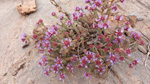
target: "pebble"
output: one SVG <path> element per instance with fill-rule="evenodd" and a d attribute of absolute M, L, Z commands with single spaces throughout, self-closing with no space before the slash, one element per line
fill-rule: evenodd
<path fill-rule="evenodd" d="M 144 54 L 148 53 L 147 52 L 146 48 L 143 47 L 145 46 L 139 45 L 138 47 L 139 51 L 140 51 Z"/>
<path fill-rule="evenodd" d="M 136 20 L 137 21 L 142 21 L 143 19 L 143 17 L 139 14 L 136 12 L 134 12 L 130 14 L 129 13 L 128 18 L 129 18 L 134 15 L 137 17 Z"/>

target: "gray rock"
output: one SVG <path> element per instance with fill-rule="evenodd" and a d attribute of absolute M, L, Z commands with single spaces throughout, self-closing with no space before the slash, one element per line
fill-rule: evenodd
<path fill-rule="evenodd" d="M 139 14 L 136 12 L 134 12 L 130 14 L 129 13 L 128 18 L 129 18 L 134 15 L 137 17 L 136 20 L 137 21 L 142 21 L 143 19 L 143 17 Z"/>
<path fill-rule="evenodd" d="M 148 53 L 147 52 L 146 48 L 143 46 L 139 45 L 138 48 L 138 50 L 144 54 Z"/>

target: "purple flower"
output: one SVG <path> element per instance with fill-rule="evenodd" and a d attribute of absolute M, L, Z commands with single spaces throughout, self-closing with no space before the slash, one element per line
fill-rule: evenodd
<path fill-rule="evenodd" d="M 121 3 L 124 3 L 125 0 L 120 0 Z"/>
<path fill-rule="evenodd" d="M 70 46 L 72 46 L 72 41 L 69 37 L 69 40 L 68 38 L 64 38 L 66 39 L 61 41 L 64 45 L 64 48 L 66 48 Z"/>
<path fill-rule="evenodd" d="M 60 21 L 64 19 L 64 15 L 62 14 L 60 17 Z"/>
<path fill-rule="evenodd" d="M 23 33 L 21 37 L 22 42 L 25 42 L 26 37 L 27 37 L 26 33 Z"/>
<path fill-rule="evenodd" d="M 124 17 L 125 16 L 115 16 L 116 20 L 121 21 Z"/>
<path fill-rule="evenodd" d="M 133 31 L 131 34 L 132 37 L 136 40 L 140 40 L 142 38 L 140 36 L 142 35 L 139 33 L 137 33 Z"/>
<path fill-rule="evenodd" d="M 73 21 L 77 21 L 79 18 L 76 13 L 73 13 L 72 17 L 73 19 Z"/>
<path fill-rule="evenodd" d="M 90 0 L 85 0 L 85 3 L 90 3 L 92 1 Z"/>
<path fill-rule="evenodd" d="M 74 62 L 78 60 L 78 56 L 77 55 L 73 55 L 72 60 Z"/>
<path fill-rule="evenodd" d="M 97 22 L 101 22 L 101 23 L 105 20 L 107 19 L 108 15 L 103 16 L 99 15 L 99 18 L 94 20 Z"/>
<path fill-rule="evenodd" d="M 91 60 L 94 61 L 96 60 L 95 54 L 96 55 L 94 52 L 90 52 L 88 51 L 85 53 L 88 60 L 88 62 L 89 64 Z"/>
<path fill-rule="evenodd" d="M 82 72 L 84 73 L 83 77 L 87 78 L 85 79 L 92 78 L 91 74 L 86 72 Z"/>
<path fill-rule="evenodd" d="M 101 0 L 97 0 L 95 3 L 95 4 L 97 7 L 101 7 L 102 1 Z"/>
<path fill-rule="evenodd" d="M 71 26 L 73 22 L 69 20 L 66 24 L 69 26 Z"/>
<path fill-rule="evenodd" d="M 43 65 L 43 61 L 41 60 L 40 59 L 38 63 L 40 67 Z"/>
<path fill-rule="evenodd" d="M 75 11 L 80 11 L 81 9 L 81 7 L 77 7 L 76 6 Z"/>
<path fill-rule="evenodd" d="M 117 54 L 111 54 L 111 51 L 109 54 L 109 59 L 106 60 L 111 62 L 111 64 L 112 66 L 115 62 L 116 64 L 119 58 L 118 59 Z"/>
<path fill-rule="evenodd" d="M 117 12 L 117 7 L 115 3 L 112 7 L 111 5 L 112 10 Z"/>
<path fill-rule="evenodd" d="M 93 28 L 97 28 L 96 29 L 98 28 L 98 24 L 94 23 L 93 24 Z"/>
<path fill-rule="evenodd" d="M 56 63 L 55 65 L 52 65 L 52 69 L 51 69 L 54 73 L 58 73 L 59 67 Z"/>
<path fill-rule="evenodd" d="M 97 71 L 101 73 L 100 74 L 104 73 L 102 72 L 105 71 L 105 67 L 99 67 Z"/>
<path fill-rule="evenodd" d="M 46 66 L 48 62 L 48 60 L 46 56 L 42 55 L 42 62 L 44 66 Z"/>
<path fill-rule="evenodd" d="M 61 60 L 58 56 L 56 60 L 53 61 L 56 62 L 57 66 L 61 66 L 62 64 L 62 58 Z"/>
<path fill-rule="evenodd" d="M 49 74 L 48 70 L 45 69 L 43 70 L 45 75 L 48 76 L 49 76 Z"/>
<path fill-rule="evenodd" d="M 79 17 L 83 17 L 84 16 L 84 12 L 82 10 L 79 14 Z"/>
<path fill-rule="evenodd" d="M 69 64 L 67 64 L 67 69 L 71 71 L 73 74 L 73 68 L 72 64 L 67 63 Z"/>
<path fill-rule="evenodd" d="M 103 23 L 103 28 L 105 29 L 110 28 L 110 24 L 109 26 L 110 22 L 109 20 L 107 23 Z"/>
<path fill-rule="evenodd" d="M 83 66 L 86 68 L 88 68 L 87 64 L 88 62 L 88 60 L 86 56 L 85 56 L 83 57 L 81 58 L 83 59 L 79 59 L 82 67 Z"/>
<path fill-rule="evenodd" d="M 59 77 L 59 79 L 63 81 L 64 83 L 64 79 L 66 78 L 66 75 L 64 73 L 60 72 Z"/>

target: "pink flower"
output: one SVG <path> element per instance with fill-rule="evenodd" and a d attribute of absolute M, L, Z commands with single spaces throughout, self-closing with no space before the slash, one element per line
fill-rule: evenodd
<path fill-rule="evenodd" d="M 89 47 L 92 48 L 95 46 L 92 44 L 91 43 Z"/>
<path fill-rule="evenodd" d="M 42 65 L 46 66 L 48 62 L 48 60 L 46 56 L 42 55 L 42 63 L 41 61 Z"/>
<path fill-rule="evenodd" d="M 95 3 L 96 6 L 100 7 L 102 3 L 102 1 L 101 0 L 97 0 Z"/>
<path fill-rule="evenodd" d="M 120 21 L 121 20 L 122 20 L 124 16 L 116 16 L 116 20 Z"/>
<path fill-rule="evenodd" d="M 66 78 L 66 75 L 64 73 L 60 72 L 59 77 L 59 79 L 63 81 L 64 83 L 64 79 Z"/>
<path fill-rule="evenodd" d="M 105 29 L 110 28 L 110 25 L 109 24 L 110 22 L 107 23 L 103 23 L 103 28 Z"/>
<path fill-rule="evenodd" d="M 107 46 L 110 47 L 112 46 L 112 43 L 108 43 Z"/>
<path fill-rule="evenodd" d="M 113 11 L 117 11 L 117 9 L 116 5 L 115 5 L 111 6 L 111 7 Z"/>
<path fill-rule="evenodd" d="M 77 41 L 80 41 L 80 36 L 78 36 L 77 39 Z"/>
<path fill-rule="evenodd" d="M 141 45 L 144 45 L 144 41 L 142 40 L 140 41 Z"/>
<path fill-rule="evenodd" d="M 107 36 L 106 41 L 109 42 L 110 40 L 109 36 L 108 38 Z"/>
<path fill-rule="evenodd" d="M 99 44 L 97 47 L 98 51 L 101 47 Z"/>
<path fill-rule="evenodd" d="M 97 28 L 96 29 L 98 28 L 98 24 L 94 23 L 93 24 L 93 28 Z"/>
<path fill-rule="evenodd" d="M 41 59 L 38 63 L 40 67 L 41 66 L 42 66 L 43 63 Z"/>
<path fill-rule="evenodd" d="M 125 0 L 120 0 L 121 3 L 124 3 Z"/>
<path fill-rule="evenodd" d="M 132 64 L 135 65 L 139 64 L 138 63 L 137 59 L 136 61 L 135 59 Z"/>
<path fill-rule="evenodd" d="M 62 64 L 62 58 L 61 60 L 58 56 L 56 60 L 53 61 L 58 65 L 56 66 L 61 66 Z"/>
<path fill-rule="evenodd" d="M 118 58 L 120 59 L 118 60 L 124 61 L 125 58 L 122 56 Z"/>
<path fill-rule="evenodd" d="M 64 45 L 64 48 L 66 48 L 70 46 L 72 46 L 72 41 L 69 37 L 69 40 L 68 38 L 64 38 L 66 39 L 61 41 Z"/>
<path fill-rule="evenodd" d="M 99 15 L 99 19 L 94 20 L 97 22 L 102 22 L 107 19 L 108 15 L 103 16 Z"/>
<path fill-rule="evenodd" d="M 87 57 L 84 56 L 84 57 L 81 58 L 83 59 L 79 59 L 82 67 L 83 65 L 86 69 L 88 66 L 87 65 L 88 61 Z"/>
<path fill-rule="evenodd" d="M 24 32 L 21 37 L 22 42 L 25 42 L 25 40 L 27 36 Z"/>
<path fill-rule="evenodd" d="M 131 49 L 127 48 L 129 49 L 126 49 L 126 53 L 129 54 L 131 54 Z"/>
<path fill-rule="evenodd" d="M 99 67 L 98 69 L 98 73 L 99 71 L 101 75 L 104 70 L 105 72 L 105 67 Z"/>
<path fill-rule="evenodd" d="M 133 64 L 129 64 L 129 68 L 133 68 Z"/>
<path fill-rule="evenodd" d="M 129 24 L 130 26 L 130 22 L 128 20 L 125 24 L 128 26 Z"/>
<path fill-rule="evenodd" d="M 116 47 L 115 52 L 120 52 L 120 50 L 121 49 L 117 48 Z"/>
<path fill-rule="evenodd" d="M 68 35 L 68 32 L 65 32 L 65 35 Z"/>
<path fill-rule="evenodd" d="M 52 16 L 56 16 L 56 12 L 52 12 L 51 16 L 52 14 Z"/>
<path fill-rule="evenodd" d="M 44 21 L 41 19 L 40 18 L 38 22 L 41 23 Z"/>
<path fill-rule="evenodd" d="M 53 50 L 53 48 L 48 48 L 48 52 L 51 53 Z"/>
<path fill-rule="evenodd" d="M 90 3 L 91 0 L 85 0 L 85 3 Z"/>
<path fill-rule="evenodd" d="M 35 24 L 38 25 L 40 24 L 44 21 L 42 19 L 38 19 L 40 20 Z"/>
<path fill-rule="evenodd" d="M 81 9 L 81 7 L 77 7 L 76 6 L 75 11 L 80 11 Z"/>
<path fill-rule="evenodd" d="M 67 63 L 69 64 L 67 64 L 67 69 L 71 71 L 73 74 L 73 68 L 72 64 Z"/>
<path fill-rule="evenodd" d="M 35 39 L 37 39 L 38 35 L 34 34 L 33 37 Z"/>
<path fill-rule="evenodd" d="M 124 30 L 128 31 L 132 30 L 127 26 L 126 27 L 125 25 Z"/>
<path fill-rule="evenodd" d="M 44 74 L 47 76 L 49 76 L 49 72 L 48 71 L 44 69 Z"/>
<path fill-rule="evenodd" d="M 87 78 L 85 79 L 92 78 L 91 74 L 86 72 L 85 71 L 83 77 Z"/>
<path fill-rule="evenodd" d="M 85 6 L 84 9 L 88 9 L 88 6 Z"/>
<path fill-rule="evenodd" d="M 102 61 L 97 59 L 95 62 L 96 63 L 96 67 L 100 67 L 98 66 L 103 63 L 100 62 Z"/>
<path fill-rule="evenodd" d="M 69 26 L 71 26 L 72 25 L 72 21 L 68 21 L 66 24 Z"/>
<path fill-rule="evenodd" d="M 54 73 L 58 73 L 59 68 L 57 64 L 53 65 L 52 66 L 52 70 Z"/>
<path fill-rule="evenodd" d="M 82 65 L 78 65 L 78 68 L 81 69 L 82 67 Z"/>
<path fill-rule="evenodd" d="M 84 12 L 81 11 L 79 14 L 79 17 L 83 17 L 84 16 Z"/>
<path fill-rule="evenodd" d="M 62 14 L 60 17 L 60 20 L 63 20 L 64 18 L 64 16 Z"/>
<path fill-rule="evenodd" d="M 140 40 L 141 39 L 140 34 L 141 36 L 140 32 L 139 34 L 133 31 L 131 34 L 134 39 Z"/>
<path fill-rule="evenodd" d="M 103 35 L 100 35 L 98 36 L 99 40 L 103 38 Z"/>
<path fill-rule="evenodd" d="M 108 48 L 104 48 L 104 51 L 107 52 L 108 50 Z"/>
<path fill-rule="evenodd" d="M 94 57 L 93 56 L 92 54 L 88 54 L 87 57 L 88 60 L 90 60 Z"/>
<path fill-rule="evenodd" d="M 77 55 L 73 55 L 72 60 L 74 62 L 78 60 L 78 59 Z"/>
<path fill-rule="evenodd" d="M 91 7 L 90 6 L 89 11 L 93 11 L 94 9 L 95 8 Z"/>
<path fill-rule="evenodd" d="M 97 58 L 99 58 L 101 56 L 98 54 L 94 56 Z"/>

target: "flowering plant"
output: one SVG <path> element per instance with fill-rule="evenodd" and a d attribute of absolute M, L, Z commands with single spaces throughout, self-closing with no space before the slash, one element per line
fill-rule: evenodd
<path fill-rule="evenodd" d="M 52 72 L 59 74 L 59 79 L 65 81 L 63 80 L 67 77 L 65 74 L 67 70 L 68 73 L 68 71 L 72 73 L 74 72 L 74 67 L 78 67 L 79 69 L 83 68 L 87 68 L 89 70 L 88 72 L 84 72 L 84 77 L 89 78 L 91 77 L 91 73 L 96 73 L 103 77 L 107 74 L 108 70 L 110 67 L 119 62 L 123 62 L 128 64 L 130 69 L 132 67 L 138 64 L 138 60 L 132 57 L 131 54 L 138 45 L 144 45 L 144 43 L 140 36 L 140 34 L 131 29 L 130 22 L 126 21 L 128 20 L 122 21 L 126 17 L 122 15 L 118 15 L 117 6 L 115 5 L 119 2 L 124 3 L 125 0 L 85 0 L 85 4 L 89 4 L 83 8 L 79 7 L 75 7 L 75 12 L 69 17 L 64 15 L 58 16 L 56 12 L 52 12 L 54 13 L 50 14 L 60 20 L 60 22 L 55 24 L 56 25 L 48 26 L 44 25 L 44 23 L 41 19 L 37 22 L 35 27 L 33 31 L 33 35 L 27 35 L 24 33 L 21 38 L 22 41 L 26 44 L 28 44 L 32 40 L 35 44 L 35 48 L 37 48 L 41 54 L 41 59 L 39 62 L 39 66 L 41 66 L 44 70 L 44 74 L 48 76 L 49 76 L 51 71 Z"/>

